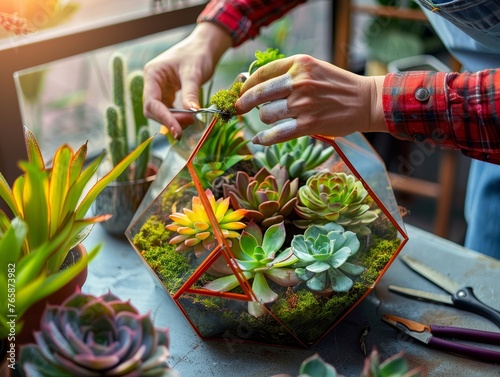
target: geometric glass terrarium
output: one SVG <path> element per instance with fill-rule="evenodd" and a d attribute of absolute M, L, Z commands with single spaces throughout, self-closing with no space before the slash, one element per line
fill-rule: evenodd
<path fill-rule="evenodd" d="M 245 124 L 241 118 L 224 123 L 216 117 L 186 129 L 181 142 L 169 150 L 145 202 L 149 204 L 141 210 L 125 234 L 150 270 L 158 279 L 198 334 L 205 339 L 244 341 L 291 347 L 308 348 L 319 340 L 368 295 L 407 241 L 407 235 L 382 161 L 361 134 L 356 133 L 343 138 L 305 137 L 268 147 L 254 146 L 246 136 Z"/>

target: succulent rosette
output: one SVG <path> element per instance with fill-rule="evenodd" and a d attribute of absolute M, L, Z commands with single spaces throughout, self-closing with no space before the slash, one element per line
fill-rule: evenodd
<path fill-rule="evenodd" d="M 334 148 L 331 146 L 327 146 L 309 136 L 303 136 L 303 137 L 292 139 L 288 141 L 268 146 L 262 150 L 255 153 L 255 161 L 258 167 L 266 167 L 269 171 L 277 165 L 287 168 L 286 169 L 290 179 L 299 178 L 300 182 L 305 182 L 308 178 L 317 173 L 320 166 L 328 160 L 334 154 Z"/>
<path fill-rule="evenodd" d="M 176 249 L 179 252 L 187 251 L 193 249 L 196 255 L 200 255 L 205 251 L 214 247 L 217 241 L 214 232 L 210 219 L 200 197 L 193 196 L 192 201 L 192 208 L 183 208 L 183 213 L 175 212 L 169 216 L 173 223 L 166 226 L 167 230 L 179 233 L 169 241 L 170 244 L 178 245 Z M 245 224 L 241 222 L 246 212 L 243 208 L 235 211 L 229 208 L 230 198 L 220 198 L 216 200 L 211 190 L 207 189 L 205 193 L 212 210 L 218 223 L 224 238 L 229 239 L 236 238 L 240 235 L 237 231 L 245 228 Z"/>
<path fill-rule="evenodd" d="M 246 279 L 253 280 L 252 288 L 258 302 L 248 302 L 248 312 L 256 318 L 268 314 L 261 304 L 273 302 L 278 298 L 278 294 L 269 287 L 268 280 L 273 282 L 283 287 L 295 286 L 299 281 L 292 266 L 298 259 L 293 254 L 289 247 L 287 250 L 280 250 L 285 241 L 286 231 L 283 223 L 271 225 L 263 235 L 260 227 L 251 221 L 243 231 L 239 239 L 239 248 L 235 247 L 233 249 L 235 260 Z M 226 273 L 231 275 L 221 277 L 205 285 L 205 289 L 223 292 L 230 291 L 240 285 L 240 281 L 227 266 Z"/>
<path fill-rule="evenodd" d="M 320 226 L 314 225 L 308 228 L 303 235 L 295 235 L 290 246 L 294 255 L 298 258 L 298 262 L 294 264 L 295 272 L 300 280 L 305 281 L 308 288 L 317 292 L 347 292 L 353 287 L 353 282 L 350 276 L 355 276 L 360 274 L 365 271 L 364 267 L 353 264 L 348 261 L 353 255 L 357 253 L 360 247 L 360 243 L 355 233 L 348 231 L 344 231 L 343 227 L 334 223 L 329 223 L 324 226 Z"/>
<path fill-rule="evenodd" d="M 376 211 L 370 209 L 370 198 L 367 191 L 363 186 L 362 182 L 352 175 L 341 172 L 322 172 L 311 177 L 307 180 L 306 185 L 300 187 L 298 193 L 298 200 L 294 210 L 302 219 L 293 222 L 297 227 L 305 229 L 312 224 L 321 225 L 330 222 L 334 222 L 359 235 L 368 235 L 372 231 L 366 226 L 378 218 Z"/>
<path fill-rule="evenodd" d="M 36 344 L 27 345 L 21 350 L 20 363 L 27 377 L 46 376 L 77 376 L 81 377 L 92 376 L 154 376 L 173 377 L 178 375 L 167 364 L 169 353 L 169 334 L 167 329 L 155 328 L 149 315 L 141 315 L 129 301 L 122 301 L 110 292 L 98 297 L 77 291 L 59 306 L 48 306 L 42 316 L 40 331 L 35 333 Z"/>
<path fill-rule="evenodd" d="M 286 169 L 278 165 L 270 171 L 262 167 L 254 177 L 250 177 L 245 171 L 238 171 L 234 185 L 230 185 L 226 184 L 223 186 L 224 196 L 230 198 L 232 207 L 238 210 L 245 209 L 246 211 L 245 217 L 266 228 L 272 225 L 281 223 L 292 213 L 297 199 L 297 194 L 299 183 L 297 178 L 293 180 L 289 180 Z"/>

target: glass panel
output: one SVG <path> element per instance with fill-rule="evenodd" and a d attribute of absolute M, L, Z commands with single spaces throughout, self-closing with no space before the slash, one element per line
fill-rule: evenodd
<path fill-rule="evenodd" d="M 183 294 L 178 301 L 182 309 L 198 332 L 203 337 L 213 339 L 223 340 L 228 343 L 254 342 L 296 347 L 304 347 L 281 323 L 272 317 L 260 318 L 256 318 L 249 315 L 247 310 L 248 302 L 240 300 L 218 297 L 205 296 L 201 295 Z"/>
<path fill-rule="evenodd" d="M 97 154 L 107 147 L 106 143 L 105 118 L 106 109 L 112 102 L 110 61 L 113 54 L 119 53 L 124 56 L 127 72 L 142 70 L 145 63 L 187 35 L 193 27 L 189 26 L 170 31 L 167 35 L 148 37 L 141 40 L 123 44 L 80 55 L 44 65 L 17 72 L 15 77 L 23 118 L 23 124 L 30 128 L 38 138 L 44 156 L 51 157 L 59 145 L 65 143 L 76 146 L 88 139 L 89 156 Z M 149 120 L 150 129 L 153 133 L 159 131 L 159 126 L 156 122 Z M 165 143 L 164 139 L 157 141 Z"/>
<path fill-rule="evenodd" d="M 355 168 L 358 173 L 365 181 L 393 218 L 404 232 L 404 224 L 388 178 L 384 162 L 362 134 L 358 133 L 353 134 L 340 138 L 335 138 L 335 143 L 346 158 Z"/>

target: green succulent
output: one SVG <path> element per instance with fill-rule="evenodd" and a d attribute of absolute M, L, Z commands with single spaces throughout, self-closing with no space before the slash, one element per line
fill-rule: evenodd
<path fill-rule="evenodd" d="M 331 146 L 327 146 L 323 143 L 308 136 L 305 136 L 265 147 L 264 150 L 257 151 L 254 156 L 257 167 L 264 167 L 270 170 L 277 165 L 285 166 L 290 179 L 299 178 L 300 181 L 304 182 L 311 176 L 319 172 L 315 169 L 326 161 L 333 155 L 335 149 Z"/>
<path fill-rule="evenodd" d="M 365 271 L 363 267 L 347 262 L 351 256 L 358 252 L 360 247 L 360 243 L 355 233 L 348 231 L 344 231 L 343 227 L 334 223 L 329 223 L 323 226 L 314 225 L 306 229 L 304 234 L 295 235 L 292 240 L 290 248 L 295 256 L 298 258 L 298 262 L 294 265 L 297 277 L 301 280 L 306 282 L 307 287 L 313 291 L 322 292 L 346 292 L 350 290 L 353 285 L 353 280 L 347 275 L 358 275 Z"/>
<path fill-rule="evenodd" d="M 152 376 L 173 377 L 178 375 L 166 363 L 169 356 L 169 330 L 156 328 L 148 315 L 141 315 L 128 301 L 124 302 L 110 292 L 99 297 L 76 292 L 60 305 L 49 305 L 43 313 L 40 330 L 35 333 L 36 344 L 31 344 L 23 347 L 20 356 L 20 364 L 27 377 L 48 376 Z"/>
<path fill-rule="evenodd" d="M 300 367 L 299 372 L 300 373 L 298 377 L 343 377 L 338 374 L 335 368 L 331 365 L 325 362 L 318 354 L 314 354 L 303 361 Z"/>
<path fill-rule="evenodd" d="M 166 225 L 165 229 L 179 233 L 168 242 L 171 244 L 178 245 L 176 249 L 179 252 L 190 250 L 194 248 L 195 255 L 199 255 L 206 251 L 214 248 L 217 241 L 215 236 L 213 227 L 208 214 L 199 196 L 192 196 L 192 209 L 183 208 L 183 213 L 175 212 L 168 216 L 174 223 Z M 229 198 L 225 199 L 221 198 L 216 201 L 214 196 L 209 188 L 205 192 L 207 198 L 224 237 L 224 238 L 229 239 L 240 237 L 237 231 L 243 229 L 246 225 L 240 221 L 244 216 L 246 212 L 243 208 L 235 211 L 229 208 Z"/>
<path fill-rule="evenodd" d="M 324 224 L 330 222 L 334 222 L 359 235 L 369 235 L 371 232 L 367 225 L 378 218 L 376 210 L 370 210 L 370 198 L 367 191 L 363 186 L 362 182 L 354 176 L 341 172 L 323 172 L 312 176 L 307 180 L 306 184 L 299 189 L 298 194 L 298 200 L 294 211 L 303 219 L 294 221 L 295 226 L 303 229 L 312 224 Z"/>
<path fill-rule="evenodd" d="M 197 153 L 195 158 L 193 164 L 204 187 L 211 187 L 214 180 L 219 177 L 225 174 L 227 170 L 241 161 L 252 159 L 252 154 L 241 153 L 249 141 L 244 138 L 241 131 L 244 126 L 236 118 L 228 122 L 223 122 L 219 120 Z"/>
<path fill-rule="evenodd" d="M 254 177 L 250 177 L 246 172 L 238 171 L 234 185 L 226 184 L 223 185 L 224 197 L 230 197 L 232 208 L 239 209 L 241 208 L 246 210 L 246 218 L 255 222 L 266 228 L 270 226 L 284 221 L 286 217 L 292 213 L 297 200 L 297 195 L 299 183 L 297 179 L 290 181 L 285 168 L 277 166 L 270 171 L 264 168 L 260 169 Z"/>
<path fill-rule="evenodd" d="M 427 374 L 420 368 L 409 370 L 407 361 L 401 352 L 387 359 L 381 363 L 379 359 L 378 351 L 374 349 L 366 359 L 360 377 L 384 377 L 388 376 L 395 377 L 423 377 Z M 298 377 L 342 377 L 331 364 L 324 361 L 318 354 L 314 354 L 303 361 L 300 368 Z"/>
<path fill-rule="evenodd" d="M 256 59 L 250 65 L 248 70 L 249 76 L 253 73 L 259 68 L 275 60 L 285 58 L 285 55 L 279 52 L 279 49 L 269 48 L 265 51 L 256 50 L 255 55 Z"/>
<path fill-rule="evenodd" d="M 378 351 L 374 348 L 370 355 L 366 359 L 360 377 L 382 377 L 386 376 L 401 377 L 423 377 L 427 375 L 422 368 L 417 368 L 409 370 L 407 361 L 404 357 L 404 353 L 400 352 L 390 357 L 381 363 L 380 360 Z"/>
<path fill-rule="evenodd" d="M 268 283 L 268 279 L 281 286 L 292 286 L 300 282 L 291 267 L 297 260 L 290 249 L 279 252 L 285 241 L 286 235 L 284 223 L 276 224 L 269 227 L 263 235 L 259 226 L 251 221 L 243 231 L 239 240 L 239 246 L 232 249 L 236 262 L 247 280 L 253 280 L 252 289 L 258 302 L 248 302 L 248 310 L 251 315 L 258 317 L 265 315 L 266 311 L 261 304 L 273 302 L 278 298 L 278 294 L 271 289 Z M 204 288 L 210 290 L 221 292 L 231 291 L 241 284 L 230 268 L 225 272 L 231 275 L 221 277 L 207 284 Z"/>

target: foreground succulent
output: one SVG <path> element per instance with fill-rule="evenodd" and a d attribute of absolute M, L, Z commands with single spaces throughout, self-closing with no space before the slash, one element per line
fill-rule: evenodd
<path fill-rule="evenodd" d="M 296 273 L 299 279 L 306 282 L 307 287 L 313 291 L 328 293 L 332 291 L 339 292 L 346 292 L 350 290 L 353 284 L 352 280 L 348 275 L 358 275 L 365 271 L 363 267 L 347 262 L 350 257 L 356 253 L 360 247 L 360 243 L 355 233 L 348 231 L 345 232 L 342 227 L 334 223 L 330 223 L 323 226 L 318 226 L 314 225 L 308 228 L 302 236 L 302 234 L 294 236 L 291 245 L 291 249 L 299 261 L 294 265 Z"/>
<path fill-rule="evenodd" d="M 178 375 L 166 365 L 169 354 L 169 334 L 167 330 L 155 328 L 149 315 L 142 315 L 128 302 L 121 301 L 111 292 L 98 297 L 77 292 L 59 306 L 48 306 L 42 318 L 40 331 L 35 333 L 36 344 L 31 344 L 23 348 L 20 355 L 20 363 L 27 377 L 46 376 L 82 376 L 155 376 L 172 377 Z"/>
<path fill-rule="evenodd" d="M 401 352 L 387 359 L 381 363 L 379 359 L 378 351 L 374 349 L 366 359 L 360 377 L 423 377 L 427 374 L 420 368 L 409 370 L 407 361 Z M 314 354 L 303 361 L 300 368 L 298 377 L 342 377 L 332 365 L 324 361 L 318 354 Z M 281 377 L 292 377 L 287 375 L 278 375 Z M 272 377 L 278 377 L 277 375 Z"/>
<path fill-rule="evenodd" d="M 284 221 L 287 216 L 292 213 L 297 199 L 298 183 L 297 179 L 290 181 L 285 169 L 277 166 L 270 172 L 264 168 L 260 169 L 254 177 L 250 177 L 246 172 L 238 171 L 234 185 L 223 185 L 224 197 L 230 197 L 233 208 L 246 210 L 246 218 L 260 224 L 265 228 Z"/>
<path fill-rule="evenodd" d="M 169 243 L 177 246 L 176 250 L 180 252 L 189 250 L 193 248 L 196 255 L 199 255 L 207 250 L 213 249 L 217 241 L 215 236 L 213 227 L 209 215 L 205 209 L 200 197 L 193 196 L 192 201 L 192 209 L 183 208 L 183 213 L 175 212 L 169 216 L 173 223 L 166 226 L 167 230 L 173 231 L 179 234 L 172 238 Z M 207 189 L 205 193 L 209 203 L 221 230 L 223 237 L 227 239 L 236 238 L 240 235 L 235 231 L 243 229 L 246 225 L 240 221 L 244 216 L 246 212 L 243 208 L 235 211 L 229 208 L 229 198 L 216 200 L 211 190 Z"/>
<path fill-rule="evenodd" d="M 299 188 L 298 195 L 299 199 L 294 210 L 302 219 L 294 222 L 296 226 L 303 229 L 312 224 L 324 224 L 330 222 L 334 222 L 360 235 L 369 235 L 371 232 L 367 225 L 377 219 L 378 215 L 375 211 L 370 209 L 368 192 L 363 186 L 362 182 L 354 176 L 341 172 L 324 172 L 312 176 L 307 180 L 306 185 Z"/>
<path fill-rule="evenodd" d="M 249 302 L 248 307 L 249 313 L 257 318 L 266 314 L 266 310 L 262 307 L 261 303 L 269 303 L 275 301 L 279 296 L 270 287 L 267 280 L 268 279 L 281 286 L 293 286 L 299 282 L 291 265 L 298 260 L 289 249 L 281 252 L 279 251 L 285 241 L 286 235 L 285 228 L 283 223 L 273 225 L 262 235 L 261 229 L 254 222 L 250 222 L 242 233 L 239 242 L 239 248 L 234 247 L 233 252 L 236 262 L 247 280 L 253 279 L 252 288 L 258 302 Z M 230 291 L 240 285 L 239 281 L 229 268 L 225 272 L 230 275 L 219 278 L 207 284 L 204 288 L 210 290 L 222 292 Z"/>
<path fill-rule="evenodd" d="M 316 141 L 309 136 L 305 136 L 276 144 L 267 147 L 262 151 L 255 152 L 255 162 L 260 167 L 264 167 L 270 170 L 278 165 L 285 167 L 290 179 L 299 178 L 300 181 L 305 182 L 310 177 L 318 172 L 315 169 L 326 161 L 331 157 L 334 151 L 332 146 L 325 147 L 322 142 Z"/>

